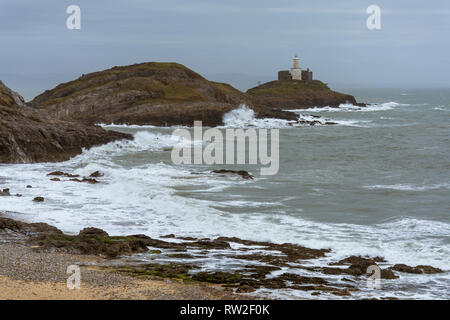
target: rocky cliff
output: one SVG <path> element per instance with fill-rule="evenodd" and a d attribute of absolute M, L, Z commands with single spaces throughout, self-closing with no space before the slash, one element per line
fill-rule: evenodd
<path fill-rule="evenodd" d="M 293 113 L 268 108 L 263 105 L 253 104 L 251 98 L 228 84 L 209 81 L 181 64 L 149 62 L 129 66 L 117 67 L 102 71 L 84 75 L 73 81 L 59 85 L 55 88 L 47 91 L 35 98 L 29 105 L 44 111 L 52 118 L 78 121 L 91 124 L 104 123 L 150 125 L 162 126 L 181 125 L 192 126 L 194 120 L 202 120 L 204 125 L 213 126 L 221 125 L 224 114 L 238 107 L 241 103 L 245 103 L 254 109 L 257 117 L 272 117 L 293 120 L 297 117 Z"/>
<path fill-rule="evenodd" d="M 8 88 L 0 81 L 0 163 L 54 162 L 68 160 L 69 158 L 81 153 L 83 148 L 87 148 L 120 139 L 128 139 L 132 136 L 112 131 L 106 131 L 99 127 L 54 120 L 44 119 L 39 115 L 29 111 L 25 105 L 22 97 Z"/>
<path fill-rule="evenodd" d="M 248 90 L 247 93 L 254 104 L 264 107 L 279 109 L 299 109 L 313 107 L 323 107 L 328 106 L 333 107 L 337 107 L 341 104 L 348 103 L 359 105 L 353 96 L 330 90 L 326 84 L 320 81 L 316 80 L 310 82 L 302 81 L 280 80 L 266 83 Z"/>

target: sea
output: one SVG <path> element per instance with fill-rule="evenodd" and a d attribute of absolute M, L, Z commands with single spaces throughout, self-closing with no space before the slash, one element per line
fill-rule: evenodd
<path fill-rule="evenodd" d="M 331 248 L 327 258 L 334 261 L 353 255 L 383 256 L 389 264 L 430 265 L 447 271 L 443 274 L 429 275 L 401 274 L 400 279 L 383 281 L 380 291 L 365 289 L 353 294 L 353 298 L 394 297 L 405 299 L 450 299 L 450 89 L 348 89 L 347 93 L 354 94 L 358 101 L 369 103 L 366 108 L 343 103 L 339 108 L 314 108 L 294 110 L 301 119 L 319 121 L 313 126 L 276 119 L 256 119 L 253 111 L 243 106 L 225 115 L 222 130 L 229 128 L 266 128 L 279 129 L 279 172 L 274 175 L 260 175 L 260 165 L 175 165 L 171 157 L 172 149 L 177 142 L 172 136 L 174 127 L 133 126 L 102 124 L 106 129 L 134 134 L 134 141 L 120 141 L 93 148 L 65 162 L 55 163 L 0 165 L 0 188 L 10 188 L 13 194 L 20 193 L 23 197 L 0 197 L 0 210 L 16 218 L 34 222 L 47 222 L 69 233 L 77 233 L 80 229 L 90 226 L 101 228 L 114 235 L 143 234 L 156 238 L 169 234 L 200 238 L 224 236 L 278 243 L 292 243 L 314 248 Z M 96 185 L 68 181 L 52 182 L 46 174 L 56 170 L 87 176 L 97 170 L 105 174 Z M 262 290 L 255 293 L 281 299 L 328 298 L 327 294 L 312 298 L 310 292 L 290 290 Z M 249 171 L 254 176 L 254 180 L 244 180 L 240 176 L 215 174 L 210 171 L 223 168 Z M 205 268 L 227 268 L 227 260 L 210 256 L 204 264 Z M 35 203 L 32 198 L 43 195 L 45 202 Z"/>

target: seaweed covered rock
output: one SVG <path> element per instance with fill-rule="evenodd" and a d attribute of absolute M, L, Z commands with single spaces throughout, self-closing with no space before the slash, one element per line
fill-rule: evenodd
<path fill-rule="evenodd" d="M 395 264 L 394 266 L 389 269 L 404 273 L 419 274 L 430 274 L 443 273 L 443 270 L 431 266 L 425 265 L 419 265 L 415 267 L 409 266 L 405 264 Z"/>
<path fill-rule="evenodd" d="M 248 171 L 242 170 L 237 171 L 235 170 L 220 169 L 218 170 L 213 170 L 212 173 L 221 174 L 233 174 L 241 176 L 243 179 L 250 180 L 254 179 L 254 176 L 249 173 Z"/>
<path fill-rule="evenodd" d="M 55 227 L 44 223 L 28 223 L 4 217 L 0 217 L 0 231 L 7 231 L 7 230 L 19 233 L 31 235 L 34 234 L 43 234 L 41 233 L 50 234 L 62 234 L 62 231 Z"/>
<path fill-rule="evenodd" d="M 56 250 L 60 252 L 65 252 L 79 254 L 87 254 L 96 255 L 108 258 L 114 258 L 123 255 L 129 255 L 135 253 L 140 253 L 148 251 L 145 241 L 131 236 L 110 236 L 102 230 L 94 228 L 82 229 L 78 236 L 62 234 L 42 234 L 34 238 L 30 239 L 30 242 L 39 245 L 39 250 L 50 251 Z"/>
<path fill-rule="evenodd" d="M 378 257 L 370 258 L 372 257 L 351 256 L 334 263 L 329 264 L 333 266 L 344 265 L 350 265 L 346 268 L 331 267 L 313 268 L 311 270 L 322 272 L 326 274 L 337 275 L 345 275 L 358 276 L 367 275 L 370 266 L 374 266 L 379 267 L 377 262 L 384 262 L 383 258 Z M 393 273 L 391 269 L 380 269 L 380 274 L 382 279 L 396 279 L 400 277 Z"/>

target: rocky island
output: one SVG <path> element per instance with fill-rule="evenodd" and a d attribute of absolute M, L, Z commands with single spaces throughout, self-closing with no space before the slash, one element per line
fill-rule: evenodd
<path fill-rule="evenodd" d="M 256 113 L 257 117 L 264 118 L 268 117 L 295 120 L 296 116 L 291 113 L 252 104 L 250 97 L 227 84 L 208 81 L 197 73 L 178 63 L 168 63 L 149 62 L 129 66 L 117 67 L 102 71 L 84 75 L 73 81 L 61 84 L 52 90 L 48 90 L 31 101 L 30 105 L 40 112 L 48 114 L 53 118 L 65 120 L 72 120 L 92 124 L 105 123 L 165 126 L 179 125 L 192 126 L 195 120 L 202 121 L 205 126 L 217 126 L 222 124 L 223 115 L 243 104 L 250 105 Z"/>
<path fill-rule="evenodd" d="M 324 82 L 317 80 L 313 80 L 313 73 L 309 68 L 303 71 L 300 67 L 299 57 L 295 56 L 293 60 L 293 67 L 289 70 L 283 70 L 278 72 L 278 81 L 271 81 L 250 89 L 247 92 L 254 104 L 257 105 L 275 109 L 301 109 L 313 107 L 339 107 L 339 105 L 347 103 L 360 106 L 365 106 L 365 104 L 358 104 L 354 96 L 333 91 Z"/>
<path fill-rule="evenodd" d="M 267 83 L 243 93 L 228 84 L 209 81 L 194 71 L 178 63 L 169 63 L 149 62 L 115 68 L 83 75 L 76 80 L 61 84 L 51 90 L 47 90 L 28 104 L 38 113 L 44 113 L 55 119 L 75 121 L 90 124 L 104 123 L 167 126 L 177 125 L 192 126 L 194 120 L 201 120 L 205 126 L 215 126 L 222 125 L 223 115 L 244 104 L 254 110 L 256 118 L 275 118 L 289 120 L 297 120 L 297 115 L 283 110 L 314 106 L 318 107 L 329 106 L 338 106 L 342 103 L 357 103 L 353 96 L 332 91 L 321 81 L 289 80 L 280 80 Z"/>
<path fill-rule="evenodd" d="M 318 80 L 307 81 L 297 80 L 279 80 L 266 83 L 248 90 L 247 93 L 251 98 L 252 102 L 256 105 L 276 109 L 301 109 L 313 107 L 339 107 L 339 105 L 347 103 L 362 106 L 364 105 L 357 103 L 355 98 L 351 95 L 340 93 L 332 90 L 324 83 Z"/>

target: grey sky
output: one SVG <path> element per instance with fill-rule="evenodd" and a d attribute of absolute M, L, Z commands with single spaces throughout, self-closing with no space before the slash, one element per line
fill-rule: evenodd
<path fill-rule="evenodd" d="M 242 77 L 265 80 L 275 78 L 278 70 L 289 68 L 294 54 L 299 54 L 302 67 L 310 67 L 314 72 L 314 76 L 333 86 L 422 87 L 450 87 L 450 0 L 411 1 L 373 0 L 367 1 L 315 1 L 259 0 L 251 1 L 221 0 L 44 0 L 35 1 L 15 0 L 0 0 L 0 79 L 14 88 L 47 88 L 85 73 L 100 70 L 116 65 L 123 65 L 146 61 L 174 61 L 182 63 L 208 77 L 219 78 Z M 82 12 L 82 30 L 67 30 L 65 23 L 67 18 L 66 9 L 71 4 L 80 5 Z M 380 5 L 382 30 L 369 31 L 366 27 L 366 8 L 372 4 Z"/>

